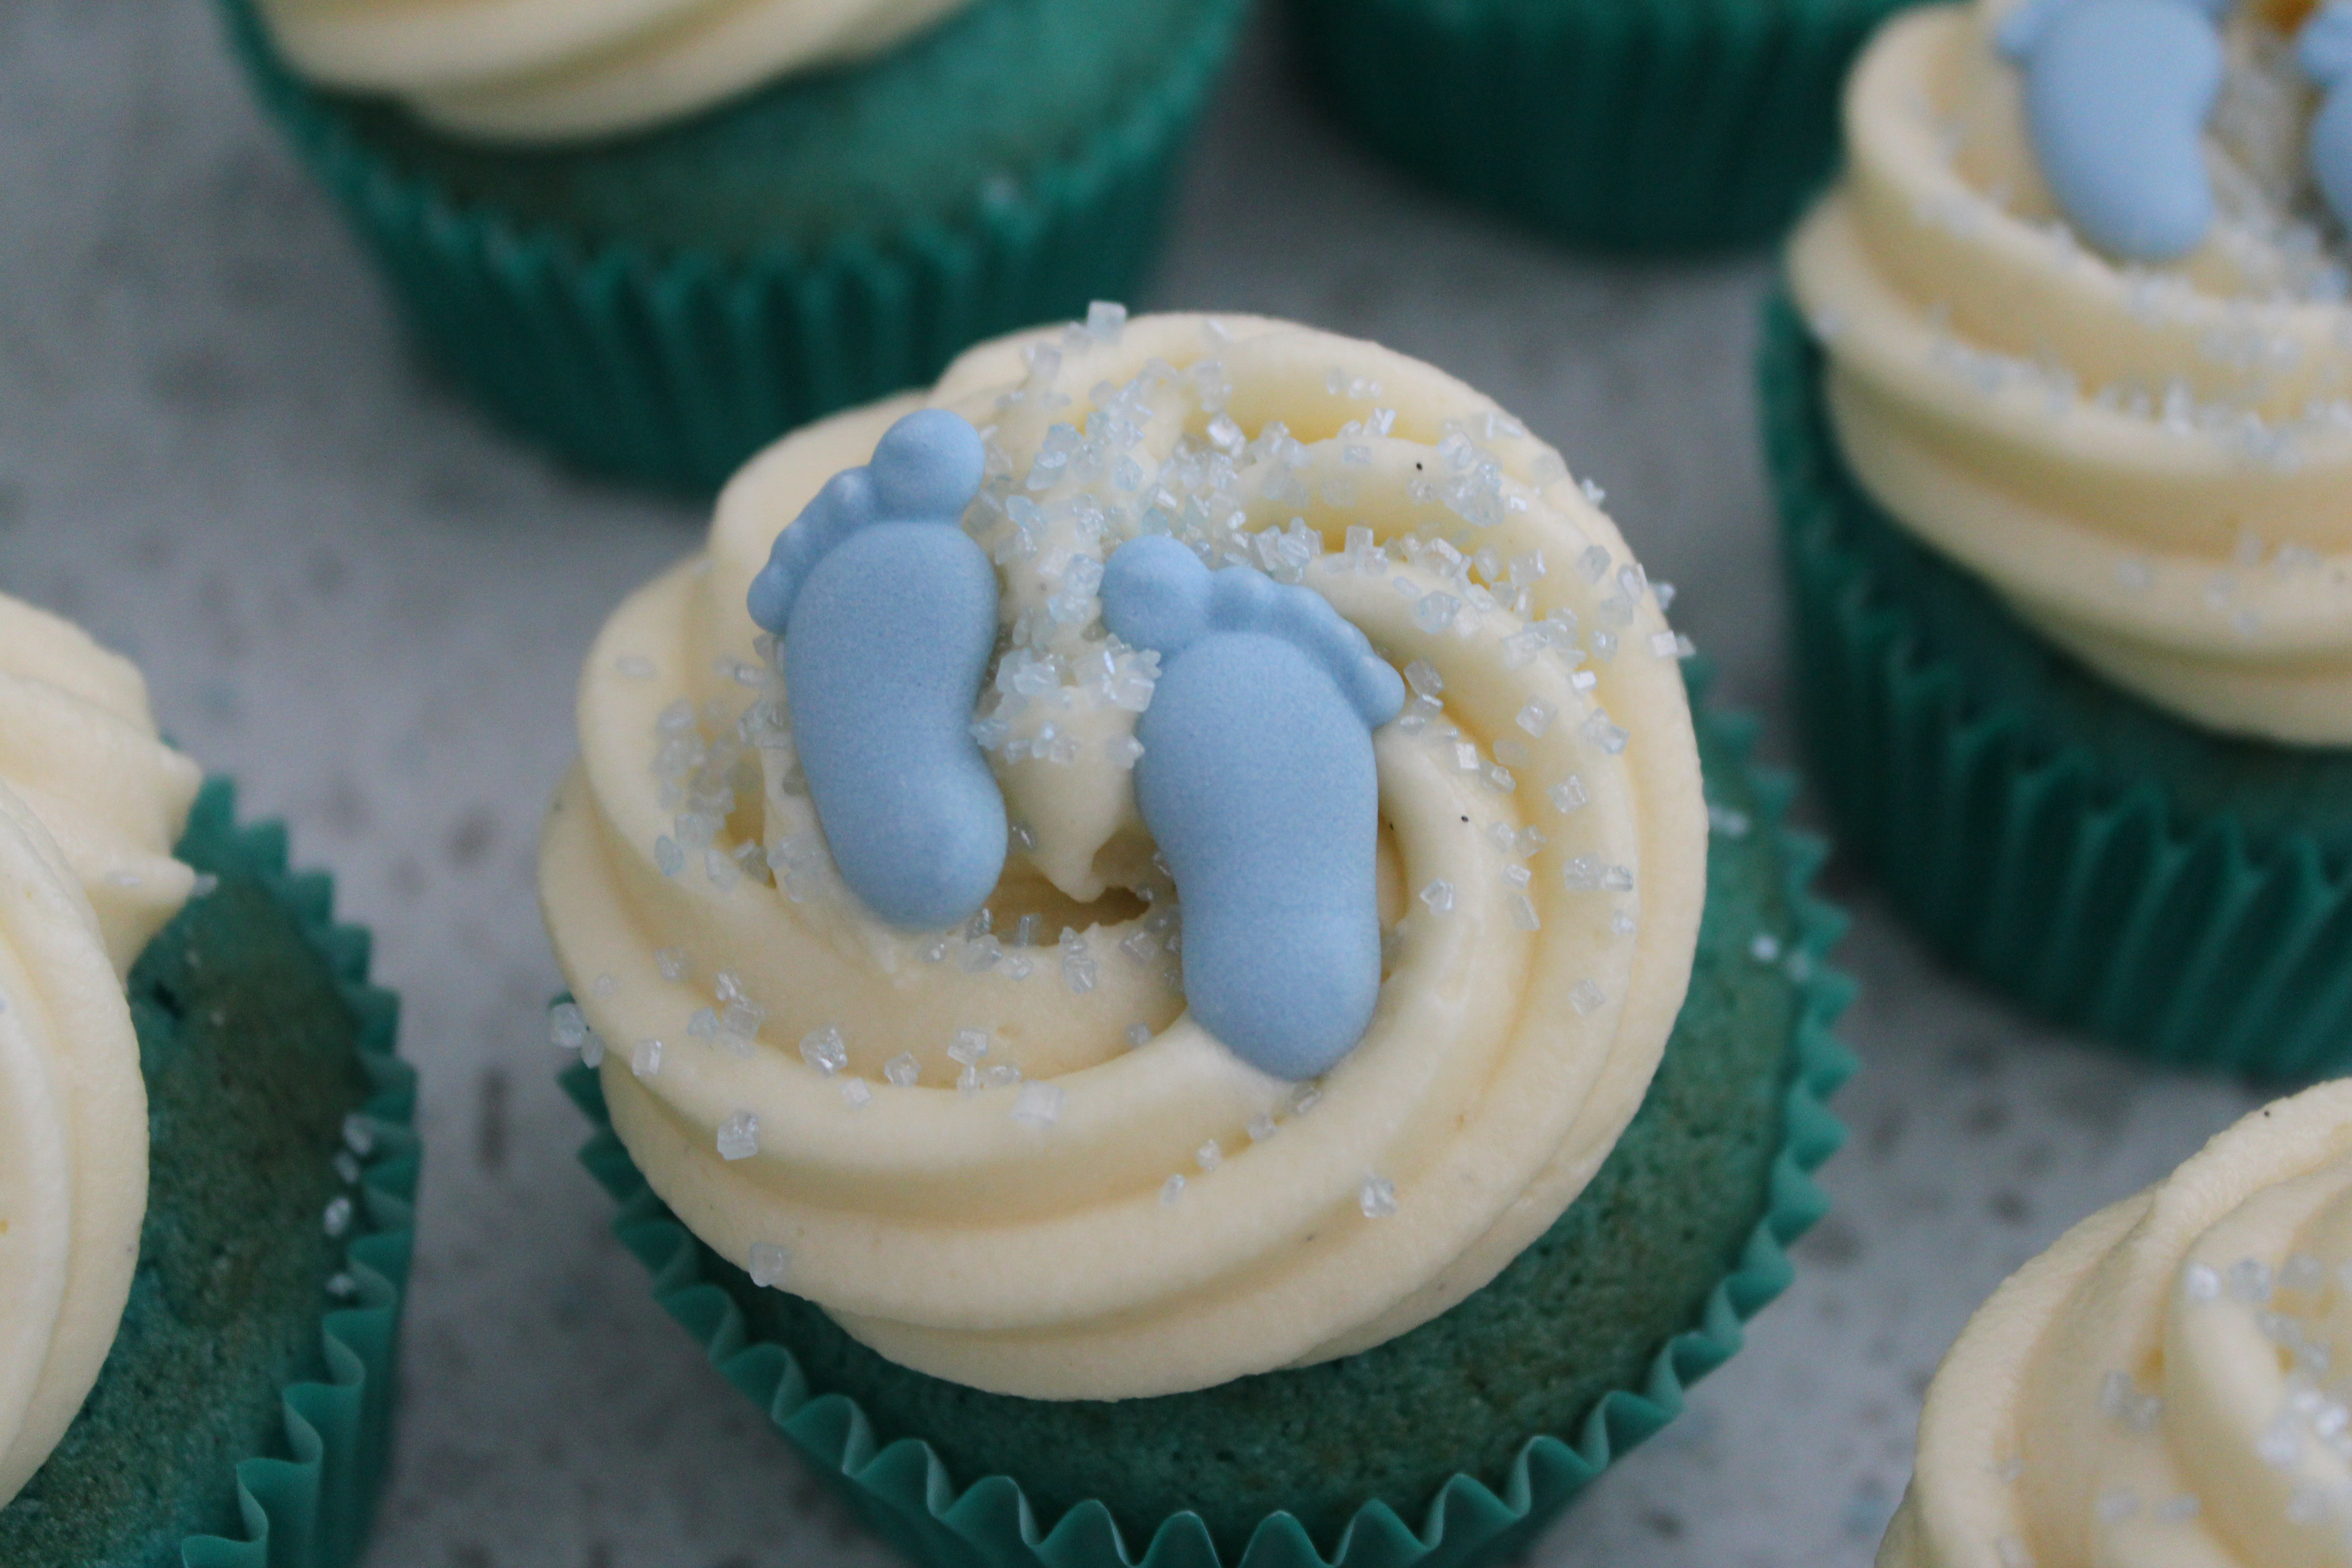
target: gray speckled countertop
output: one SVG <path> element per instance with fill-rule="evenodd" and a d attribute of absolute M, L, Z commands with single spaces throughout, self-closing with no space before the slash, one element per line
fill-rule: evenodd
<path fill-rule="evenodd" d="M 573 1161 L 583 1125 L 553 1085 L 542 1007 L 558 981 L 533 905 L 533 838 L 542 802 L 571 750 L 571 689 L 589 637 L 618 595 L 696 542 L 696 510 L 576 480 L 490 433 L 410 359 L 353 246 L 239 90 L 204 0 L 8 0 L 0 6 L 0 584 L 76 617 L 146 664 L 163 723 L 208 766 L 240 778 L 247 812 L 289 817 L 301 860 L 334 870 L 345 915 L 374 928 L 379 974 L 404 995 L 404 1050 L 422 1068 L 427 1155 L 398 1463 L 372 1568 L 751 1568 L 887 1563 L 662 1313 L 607 1227 L 611 1206 Z M 1996 1281 L 2079 1217 L 2158 1176 L 2257 1100 L 2244 1087 L 2146 1071 L 2035 1027 L 1937 968 L 1866 892 L 1832 872 L 1828 888 L 1858 915 L 1839 961 L 1865 984 L 1842 1031 L 1865 1065 L 1836 1106 L 1854 1135 L 1824 1175 L 1837 1208 L 1801 1247 L 1800 1279 L 1677 1424 L 1610 1473 L 1533 1552 L 1546 1568 L 1861 1568 L 1905 1481 L 1920 1393 L 1949 1337 Z M 1786 753 L 1777 577 L 1748 367 L 1769 261 L 1622 268 L 1573 261 L 1437 204 L 1352 153 L 1298 100 L 1261 34 L 1208 124 L 1158 281 L 1135 306 L 1256 310 L 1379 339 L 1444 365 L 1512 407 L 1598 482 L 1653 574 L 1682 586 L 1675 619 L 1720 666 L 1722 697 L 1767 714 L 1767 753 Z"/>

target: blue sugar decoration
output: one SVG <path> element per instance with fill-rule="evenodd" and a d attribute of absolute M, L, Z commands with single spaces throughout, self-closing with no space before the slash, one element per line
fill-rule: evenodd
<path fill-rule="evenodd" d="M 1162 671 L 1138 728 L 1137 794 L 1142 816 L 1172 871 L 1183 906 L 1181 973 L 1192 1017 L 1242 1058 L 1273 1076 L 1296 1080 L 1327 1072 L 1359 1042 L 1376 1007 L 1381 981 L 1381 933 L 1377 909 L 1378 781 L 1370 731 L 1395 717 L 1404 701 L 1404 683 L 1359 632 L 1311 590 L 1277 584 L 1248 566 L 1211 572 L 1183 545 L 1152 535 L 1125 543 L 1108 560 L 1100 587 L 1106 626 L 1129 644 L 1159 652 Z"/>
<path fill-rule="evenodd" d="M 987 555 L 959 524 L 983 476 L 982 439 L 968 422 L 944 410 L 922 410 L 901 418 L 882 436 L 869 465 L 837 474 L 781 534 L 746 596 L 753 621 L 781 638 L 794 742 L 818 817 L 843 879 L 877 916 L 903 929 L 931 930 L 960 923 L 983 904 L 998 880 L 1007 849 L 1007 818 L 1000 789 L 968 727 L 995 643 L 999 584 Z"/>
<path fill-rule="evenodd" d="M 2028 130 L 2045 179 L 2074 226 L 2094 246 L 2114 257 L 2151 263 L 2177 259 L 2200 245 L 2214 217 L 2214 201 L 2204 160 L 2202 132 L 2221 84 L 2224 59 L 2216 18 L 2229 0 L 2030 0 L 2001 25 L 1997 42 L 2022 71 Z"/>
<path fill-rule="evenodd" d="M 2305 75 L 2325 92 L 2321 106 L 2314 117 L 2308 132 L 2307 158 L 2315 180 L 2338 223 L 2352 228 L 2352 2 L 2329 0 L 2308 19 L 2296 41 L 2296 61 Z"/>

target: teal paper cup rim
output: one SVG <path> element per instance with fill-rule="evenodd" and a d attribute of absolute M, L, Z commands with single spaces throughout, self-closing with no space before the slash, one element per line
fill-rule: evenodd
<path fill-rule="evenodd" d="M 887 245 L 849 238 L 804 255 L 779 247 L 742 257 L 583 236 L 461 199 L 373 150 L 336 98 L 312 90 L 277 56 L 249 0 L 221 0 L 230 40 L 257 98 L 368 249 L 421 348 L 501 425 L 583 468 L 667 489 L 707 494 L 772 439 L 823 415 L 929 382 L 966 346 L 1040 322 L 1084 317 L 1090 300 L 1129 299 L 1156 250 L 1172 177 L 1247 11 L 1247 0 L 1215 0 L 1190 45 L 1118 121 L 1099 129 L 1075 153 L 1022 172 L 1017 187 L 958 218 L 908 229 Z"/>
<path fill-rule="evenodd" d="M 1573 1434 L 1533 1436 L 1521 1446 L 1499 1489 L 1459 1472 L 1430 1501 L 1419 1529 L 1381 1500 L 1359 1507 L 1327 1560 L 1299 1521 L 1286 1511 L 1263 1517 L 1238 1556 L 1222 1552 L 1199 1514 L 1177 1511 L 1159 1521 L 1139 1552 L 1102 1501 L 1087 1500 L 1046 1520 L 1013 1477 L 960 1478 L 916 1435 L 884 1442 L 866 1411 L 848 1396 L 814 1388 L 789 1346 L 756 1336 L 719 1277 L 729 1267 L 700 1244 L 658 1197 L 612 1131 L 597 1071 L 574 1062 L 561 1081 L 594 1127 L 580 1159 L 619 1205 L 614 1232 L 651 1274 L 656 1299 L 701 1344 L 722 1377 L 757 1403 L 795 1448 L 874 1529 L 926 1568 L 1461 1568 L 1522 1546 L 1617 1458 L 1680 1415 L 1688 1385 L 1728 1359 L 1743 1343 L 1743 1323 L 1784 1290 L 1794 1275 L 1787 1248 L 1827 1211 L 1827 1198 L 1811 1176 L 1845 1136 L 1826 1102 L 1855 1066 L 1830 1027 L 1853 997 L 1853 983 L 1824 962 L 1846 919 L 1809 889 L 1827 845 L 1783 824 L 1793 780 L 1744 763 L 1757 730 L 1751 720 L 1699 711 L 1740 765 L 1758 811 L 1753 829 L 1774 836 L 1794 932 L 1783 959 L 1796 998 L 1781 1102 L 1781 1135 L 1761 1213 L 1733 1265 L 1708 1295 L 1696 1325 L 1671 1336 L 1650 1361 L 1645 1380 L 1599 1398 Z"/>
<path fill-rule="evenodd" d="M 1987 588 L 1917 543 L 1862 491 L 1838 453 L 1822 395 L 1823 355 L 1785 295 L 1769 305 L 1759 363 L 1766 441 L 1791 602 L 1799 710 L 1811 772 L 1845 847 L 1873 871 L 1888 900 L 1940 955 L 2043 1016 L 2155 1061 L 2286 1080 L 2352 1067 L 2352 856 L 2266 799 L 2260 813 L 2231 809 L 2227 768 L 2234 756 L 2275 773 L 2280 749 L 2212 737 L 2097 681 L 2019 625 Z M 2016 668 L 2048 668 L 2042 689 L 2003 677 Z"/>
<path fill-rule="evenodd" d="M 244 1539 L 200 1534 L 182 1541 L 183 1568 L 342 1568 L 357 1560 L 369 1534 L 390 1453 L 401 1319 L 414 1237 L 414 1204 L 422 1151 L 413 1126 L 416 1074 L 395 1053 L 398 998 L 368 980 L 371 938 L 365 930 L 334 922 L 331 877 L 289 871 L 287 834 L 279 822 L 237 825 L 230 781 L 208 779 L 194 806 L 179 854 L 201 872 L 250 874 L 296 919 L 309 945 L 330 965 L 338 992 L 351 1011 L 368 1092 L 353 1123 L 364 1143 L 350 1241 L 342 1253 L 341 1274 L 351 1281 L 344 1304 L 322 1310 L 319 1325 L 325 1376 L 291 1384 L 282 1391 L 283 1452 L 248 1456 L 235 1465 L 234 1479 Z M 320 1300 L 331 1300 L 322 1279 Z"/>
<path fill-rule="evenodd" d="M 1323 101 L 1366 144 L 1438 188 L 1569 244 L 1629 254 L 1690 254 L 1760 243 L 1784 229 L 1836 162 L 1840 90 L 1848 66 L 1874 28 L 1906 0 L 1290 0 L 1295 53 Z"/>

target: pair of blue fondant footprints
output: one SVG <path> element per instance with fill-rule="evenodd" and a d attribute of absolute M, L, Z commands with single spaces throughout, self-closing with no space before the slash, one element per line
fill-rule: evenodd
<path fill-rule="evenodd" d="M 2214 217 L 2214 200 L 2202 149 L 2202 132 L 2221 86 L 2224 60 L 2218 22 L 2231 0 L 2028 0 L 2000 26 L 1999 46 L 2023 71 L 2027 126 L 2052 195 L 2074 226 L 2096 247 L 2122 258 L 2160 263 L 2183 257 L 2202 241 Z M 2297 64 L 2326 95 L 2309 130 L 2307 156 L 2316 184 L 2339 222 L 2352 228 L 2352 0 L 2327 0 L 2297 37 Z"/>
<path fill-rule="evenodd" d="M 1285 1079 L 1311 1078 L 1336 1064 L 1363 1034 L 1377 1003 L 1381 964 L 1376 889 L 1378 787 L 1370 732 L 1402 709 L 1400 677 L 1321 597 L 1242 566 L 1213 572 L 1174 540 L 1147 536 L 1123 544 L 1108 562 L 1099 589 L 1106 626 L 1131 646 L 1159 652 L 1162 673 L 1139 727 L 1138 805 L 1174 877 L 1185 912 L 1181 964 L 1187 1005 L 1200 1025 L 1254 1066 Z M 999 588 L 987 555 L 959 524 L 983 476 L 982 443 L 970 424 L 945 410 L 906 416 L 882 437 L 868 465 L 838 474 L 778 538 L 748 597 L 753 621 L 780 637 L 797 750 L 814 806 L 845 882 L 879 918 L 907 929 L 955 925 L 983 905 L 1002 873 L 1009 827 L 1001 791 L 969 727 L 996 640 Z"/>

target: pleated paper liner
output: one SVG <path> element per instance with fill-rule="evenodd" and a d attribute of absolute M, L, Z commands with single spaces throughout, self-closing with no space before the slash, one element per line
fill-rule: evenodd
<path fill-rule="evenodd" d="M 1853 987 L 1822 962 L 1844 919 L 1806 890 L 1824 847 L 1780 824 L 1791 783 L 1745 766 L 1752 725 L 1703 714 L 1717 837 L 1710 860 L 1754 867 L 1762 885 L 1709 910 L 1685 1019 L 1694 1006 L 1729 1006 L 1767 994 L 1780 1028 L 1769 1045 L 1769 1068 L 1743 1089 L 1764 1131 L 1751 1196 L 1707 1246 L 1703 1288 L 1641 1337 L 1625 1373 L 1549 1428 L 1494 1434 L 1501 1458 L 1485 1474 L 1448 1463 L 1411 1495 L 1358 1497 L 1345 1507 L 1192 1508 L 1180 1501 L 1144 1517 L 1095 1497 L 1053 1496 L 1036 1475 L 994 1473 L 988 1463 L 951 1464 L 942 1452 L 992 1435 L 903 1430 L 810 1371 L 863 1360 L 882 1381 L 969 1396 L 997 1411 L 1018 1407 L 1032 1456 L 1073 1446 L 1045 1439 L 1057 1407 L 971 1394 L 883 1363 L 797 1299 L 756 1289 L 743 1273 L 698 1242 L 652 1192 L 609 1126 L 598 1073 L 575 1063 L 563 1082 L 597 1128 L 581 1157 L 621 1205 L 615 1230 L 653 1275 L 657 1298 L 704 1346 L 725 1378 L 759 1404 L 791 1443 L 872 1527 L 925 1568 L 1432 1568 L 1491 1562 L 1520 1548 L 1613 1460 L 1681 1413 L 1686 1386 L 1738 1349 L 1744 1321 L 1784 1289 L 1792 1273 L 1786 1249 L 1827 1207 L 1811 1174 L 1843 1138 L 1824 1102 L 1853 1065 L 1829 1030 Z M 1627 1150 L 1676 1114 L 1677 1093 L 1722 1068 L 1698 1047 L 1670 1047 L 1643 1111 L 1590 1187 L 1530 1255 L 1565 1237 L 1591 1238 L 1598 1250 L 1636 1249 L 1603 1197 L 1660 1176 Z M 1343 1363 L 1348 1379 L 1379 1378 L 1448 1317 Z M 1089 1408 L 1109 1421 L 1162 1422 L 1183 1402 L 1215 1398 L 1217 1391 Z M 1651 1262 L 1563 1253 L 1577 1274 L 1651 1269 Z M 1528 1255 L 1454 1313 L 1524 1286 Z M 1573 1325 L 1577 1311 L 1544 1296 L 1543 1322 Z M 1266 1380 L 1309 1378 L 1320 1369 L 1266 1374 Z"/>
<path fill-rule="evenodd" d="M 1870 33 L 1902 0 L 1289 0 L 1296 52 L 1321 98 L 1370 147 L 1444 191 L 1572 245 L 1633 254 L 1694 253 L 1760 243 L 1783 230 L 1832 169 L 1838 148 L 1837 106 L 1846 68 Z"/>
<path fill-rule="evenodd" d="M 348 101 L 310 89 L 278 56 L 248 0 L 222 0 L 230 37 L 256 93 L 373 256 L 412 333 L 427 355 L 502 425 L 584 468 L 666 489 L 708 493 L 776 436 L 832 411 L 929 382 L 970 344 L 1042 321 L 1084 317 L 1090 300 L 1131 298 L 1155 252 L 1174 174 L 1207 96 L 1229 55 L 1248 0 L 1215 0 L 1155 84 L 1070 154 L 1005 173 L 958 213 L 872 239 L 846 238 L 806 253 L 782 245 L 744 254 L 580 234 L 458 197 L 375 147 Z"/>
<path fill-rule="evenodd" d="M 332 1040 L 305 1035 L 286 1049 L 351 1053 L 350 1089 L 320 1090 L 349 1109 L 341 1122 L 341 1171 L 328 1172 L 330 1152 L 319 1151 L 321 1211 L 306 1223 L 317 1229 L 287 1244 L 318 1249 L 328 1264 L 302 1290 L 300 1311 L 316 1311 L 307 1368 L 277 1394 L 278 1420 L 264 1442 L 224 1464 L 218 1444 L 181 1444 L 172 1431 L 147 1433 L 173 1461 L 116 1479 L 151 1508 L 158 1497 L 222 1522 L 223 1533 L 158 1539 L 156 1522 L 74 1519 L 69 1560 L 47 1561 L 38 1529 L 0 1539 L 37 1558 L 10 1568 L 148 1568 L 159 1548 L 184 1568 L 348 1568 L 367 1540 L 389 1453 L 402 1301 L 410 1257 L 419 1146 L 412 1127 L 415 1076 L 394 1054 L 397 999 L 368 982 L 369 935 L 332 921 L 330 878 L 289 872 L 283 826 L 236 824 L 231 784 L 214 778 L 203 789 L 176 854 L 221 883 L 152 942 L 131 977 L 133 1011 L 151 1079 L 187 1046 L 194 1008 L 209 1013 L 203 1026 L 229 1031 L 204 1048 L 230 1049 L 249 1038 L 242 1030 L 288 1026 L 277 1000 L 285 992 L 287 944 L 310 973 L 302 988 L 344 1033 Z M 112 1400 L 134 1426 L 162 1419 L 155 1391 L 187 1371 L 156 1364 L 181 1353 L 172 1334 L 141 1335 L 125 1327 L 90 1398 Z M 160 1133 L 141 1274 L 163 1276 L 167 1291 L 197 1292 L 202 1282 L 173 1275 L 175 1267 L 209 1272 L 230 1258 L 191 1263 L 172 1254 L 187 1244 L 185 1215 L 165 1208 L 165 1252 L 156 1256 L 155 1209 L 182 1184 L 165 1158 L 199 1162 L 205 1151 L 173 1147 Z M 118 1468 L 135 1462 L 100 1441 L 78 1446 L 70 1431 L 49 1464 Z M 231 904 L 216 918 L 201 906 L 220 899 L 275 906 L 264 923 L 279 933 L 236 940 L 254 917 Z M 77 1484 L 44 1469 L 0 1518 Z M 237 1353 L 231 1342 L 213 1341 L 207 1353 L 223 1361 Z M 214 1374 L 226 1385 L 241 1369 L 233 1361 Z M 210 1136 L 191 1123 L 183 1141 Z"/>
<path fill-rule="evenodd" d="M 2278 1079 L 2307 1079 L 2352 1067 L 2352 752 L 2273 745 L 2209 734 L 2107 685 L 2020 625 L 1984 585 L 1917 543 L 1861 491 L 1839 457 L 1822 398 L 1822 356 L 1785 298 L 1769 306 L 1760 362 L 1761 397 L 1792 602 L 1799 700 L 1813 776 L 1849 851 L 1870 867 L 1893 903 L 1942 956 L 2043 1016 L 2155 1060 Z"/>

